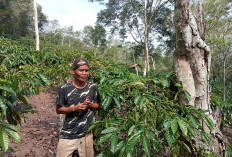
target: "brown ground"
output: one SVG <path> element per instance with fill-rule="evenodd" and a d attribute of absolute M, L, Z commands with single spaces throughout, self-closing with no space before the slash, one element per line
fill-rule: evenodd
<path fill-rule="evenodd" d="M 28 98 L 29 104 L 31 104 L 33 108 L 37 111 L 37 113 L 31 114 L 26 114 L 25 122 L 19 127 L 20 129 L 21 142 L 19 143 L 12 142 L 10 145 L 14 150 L 13 152 L 7 152 L 3 157 L 55 157 L 55 153 L 58 140 L 59 130 L 59 117 L 55 110 L 55 103 L 56 91 L 54 90 L 48 89 L 46 93 L 42 92 L 38 95 L 29 96 Z"/>
<path fill-rule="evenodd" d="M 58 140 L 59 130 L 59 117 L 55 111 L 55 104 L 56 90 L 48 89 L 46 93 L 42 92 L 38 95 L 28 96 L 29 104 L 38 112 L 34 114 L 27 114 L 25 123 L 24 123 L 19 127 L 20 129 L 21 142 L 19 143 L 11 142 L 11 147 L 15 150 L 12 152 L 9 151 L 2 156 L 7 157 L 55 157 L 56 148 Z M 229 142 L 232 143 L 232 129 L 226 128 L 224 132 L 227 136 Z"/>

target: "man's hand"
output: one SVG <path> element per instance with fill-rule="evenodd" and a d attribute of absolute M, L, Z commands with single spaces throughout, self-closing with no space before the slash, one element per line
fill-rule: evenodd
<path fill-rule="evenodd" d="M 78 112 L 82 112 L 86 110 L 87 106 L 85 102 L 83 103 L 77 104 L 79 105 L 72 106 L 72 111 L 75 112 L 75 111 Z"/>
<path fill-rule="evenodd" d="M 89 99 L 88 97 L 84 102 L 84 103 L 87 107 L 91 107 L 91 103 L 92 103 Z"/>
<path fill-rule="evenodd" d="M 88 108 L 92 109 L 96 109 L 100 108 L 100 104 L 98 103 L 91 102 L 88 98 L 84 101 L 84 104 L 86 104 Z"/>

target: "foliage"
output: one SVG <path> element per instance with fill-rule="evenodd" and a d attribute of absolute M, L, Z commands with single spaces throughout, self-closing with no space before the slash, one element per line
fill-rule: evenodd
<path fill-rule="evenodd" d="M 214 111 L 217 109 L 220 109 L 222 113 L 221 114 L 221 126 L 222 128 L 226 126 L 231 126 L 232 122 L 232 104 L 228 102 L 223 101 L 221 97 L 215 94 L 212 94 L 211 104 Z"/>
<path fill-rule="evenodd" d="M 232 145 L 230 144 L 228 144 L 226 150 L 228 156 L 232 156 Z"/>
<path fill-rule="evenodd" d="M 111 34 L 115 34 L 119 35 L 122 40 L 128 39 L 128 41 L 132 42 L 135 46 L 142 47 L 143 51 L 140 51 L 143 53 L 146 44 L 148 48 L 150 52 L 154 46 L 154 42 L 158 36 L 158 40 L 163 41 L 163 45 L 165 45 L 167 51 L 171 51 L 173 48 L 174 38 L 173 34 L 172 15 L 172 11 L 170 5 L 171 5 L 170 1 L 166 0 L 159 0 L 151 1 L 137 0 L 133 1 L 125 0 L 121 0 L 113 1 L 115 0 L 110 0 L 105 4 L 107 8 L 103 10 L 98 13 L 97 23 L 105 27 L 110 29 Z M 146 38 L 148 38 L 148 43 L 146 39 Z"/>
<path fill-rule="evenodd" d="M 82 30 L 81 37 L 84 44 L 88 47 L 94 47 L 92 46 L 96 47 L 105 46 L 106 44 L 106 32 L 104 28 L 100 25 L 96 25 L 94 28 L 91 26 L 85 26 L 83 32 Z"/>
<path fill-rule="evenodd" d="M 111 1 L 111 0 L 106 3 L 106 9 L 101 11 L 98 15 L 98 23 L 104 24 L 104 26 L 110 27 L 112 33 L 117 32 L 124 38 L 127 37 L 126 31 L 127 32 L 133 33 L 133 34 L 135 38 L 134 39 L 138 41 L 138 44 L 144 38 L 142 34 L 143 34 L 145 22 L 144 19 L 145 18 L 144 11 L 144 1 L 137 0 L 132 2 L 130 1 Z M 168 17 L 170 14 L 170 10 L 164 5 L 168 2 L 164 0 L 158 0 L 154 2 L 152 1 L 148 2 L 147 7 L 148 24 L 150 30 L 154 29 L 158 32 L 168 31 L 168 28 L 161 28 L 161 26 L 165 26 L 161 23 L 163 22 L 167 22 Z M 157 3 L 157 6 L 155 6 L 155 3 Z M 154 33 L 154 32 L 149 31 L 149 32 Z"/>
<path fill-rule="evenodd" d="M 18 132 L 17 124 L 21 124 L 24 120 L 24 114 L 29 112 L 33 113 L 35 112 L 32 107 L 27 104 L 27 99 L 25 95 L 28 94 L 38 93 L 40 91 L 40 87 L 44 87 L 51 84 L 45 75 L 40 72 L 39 67 L 32 65 L 36 65 L 40 61 L 35 58 L 36 53 L 29 47 L 20 47 L 14 44 L 13 41 L 1 37 L 0 40 L 0 79 L 0 140 L 0 149 L 5 151 L 9 148 L 10 138 L 11 138 L 17 142 L 21 141 Z"/>
<path fill-rule="evenodd" d="M 11 35 L 24 36 L 29 35 L 34 32 L 31 30 L 34 30 L 33 23 L 33 6 L 31 2 L 33 1 L 29 0 L 1 0 L 0 3 L 0 13 L 1 17 L 0 30 L 0 34 L 3 35 Z M 38 9 L 39 27 L 41 31 L 43 25 L 47 22 L 47 17 L 42 13 L 42 9 L 41 6 L 38 6 Z"/>
<path fill-rule="evenodd" d="M 152 76 L 146 78 L 138 76 L 128 71 L 127 67 L 120 65 L 110 65 L 105 68 L 101 69 L 97 72 L 99 83 L 99 90 L 102 100 L 102 108 L 99 112 L 99 116 L 103 118 L 96 122 L 92 127 L 97 138 L 98 151 L 101 152 L 98 156 L 142 156 L 146 154 L 146 156 L 163 155 L 168 151 L 174 156 L 183 153 L 183 151 L 188 151 L 194 154 L 195 148 L 191 139 L 195 137 L 197 130 L 201 132 L 202 140 L 209 146 L 211 137 L 203 131 L 203 129 L 200 123 L 201 118 L 211 131 L 213 128 L 213 122 L 200 110 L 190 106 L 185 107 L 178 104 L 178 96 L 180 92 L 185 92 L 188 96 L 187 92 L 183 91 L 181 83 L 173 82 L 174 73 L 167 74 L 165 78 L 162 79 Z"/>

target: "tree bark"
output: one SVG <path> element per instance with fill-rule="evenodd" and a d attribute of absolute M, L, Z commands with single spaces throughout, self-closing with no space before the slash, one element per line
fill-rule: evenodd
<path fill-rule="evenodd" d="M 154 72 L 156 68 L 155 63 L 155 59 L 152 57 L 151 56 L 152 65 Z"/>
<path fill-rule="evenodd" d="M 34 0 L 34 19 L 35 33 L 36 48 L 36 51 L 39 51 L 40 50 L 39 43 L 39 36 L 38 23 L 37 8 L 37 4 L 36 0 Z"/>
<path fill-rule="evenodd" d="M 213 151 L 218 154 L 223 155 L 225 149 L 223 139 L 219 127 L 220 124 L 217 124 L 217 121 L 213 115 L 210 105 L 209 77 L 210 70 L 211 56 L 210 50 L 205 41 L 205 26 L 202 12 L 202 8 L 199 9 L 197 19 L 193 16 L 190 10 L 188 0 L 175 0 L 175 9 L 174 18 L 176 33 L 177 41 L 176 45 L 176 49 L 174 53 L 174 61 L 177 80 L 182 82 L 184 90 L 188 91 L 191 95 L 191 99 L 189 102 L 184 95 L 180 95 L 180 104 L 185 105 L 189 105 L 194 106 L 203 110 L 213 121 L 215 125 L 214 131 L 210 132 L 206 125 L 202 123 L 205 132 L 213 134 L 214 139 L 210 148 L 203 144 L 199 136 L 195 138 L 196 147 L 201 149 Z"/>
<path fill-rule="evenodd" d="M 224 51 L 223 60 L 223 101 L 226 101 L 226 60 L 225 53 Z"/>
<path fill-rule="evenodd" d="M 151 71 L 150 70 L 149 58 L 148 43 L 149 33 L 148 28 L 147 13 L 147 0 L 144 0 L 145 4 L 144 5 L 144 19 L 145 27 L 144 34 L 145 40 L 144 44 L 145 50 L 145 58 L 144 65 L 145 69 L 144 72 L 144 76 L 146 76 L 147 72 Z"/>

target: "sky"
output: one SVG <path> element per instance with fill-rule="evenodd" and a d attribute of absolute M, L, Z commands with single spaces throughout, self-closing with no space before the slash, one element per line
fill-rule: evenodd
<path fill-rule="evenodd" d="M 101 10 L 105 8 L 105 6 L 101 5 L 97 2 L 88 2 L 88 0 L 37 0 L 37 3 L 41 5 L 42 7 L 42 12 L 47 15 L 50 21 L 55 19 L 58 20 L 60 25 L 64 27 L 65 26 L 70 27 L 68 26 L 73 26 L 75 31 L 76 30 L 82 30 L 86 25 L 90 25 L 94 26 L 94 25 L 96 21 L 97 13 Z"/>

